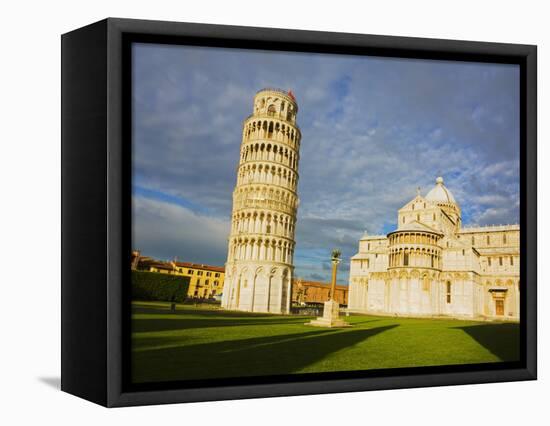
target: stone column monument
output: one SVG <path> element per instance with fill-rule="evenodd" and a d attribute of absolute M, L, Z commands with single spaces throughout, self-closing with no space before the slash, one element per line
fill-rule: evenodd
<path fill-rule="evenodd" d="M 312 322 L 306 323 L 309 325 L 321 327 L 335 328 L 340 327 L 348 327 L 351 325 L 339 318 L 339 304 L 336 300 L 335 294 L 336 288 L 337 268 L 340 261 L 341 252 L 336 249 L 332 251 L 332 256 L 331 260 L 332 264 L 332 277 L 330 297 L 329 301 L 324 303 L 324 307 L 323 316 L 311 321 Z"/>
<path fill-rule="evenodd" d="M 259 91 L 254 98 L 253 113 L 244 120 L 239 164 L 237 170 L 237 180 L 233 195 L 233 207 L 222 301 L 222 307 L 226 309 L 256 312 L 286 313 L 290 311 L 295 241 L 294 237 L 298 204 L 297 190 L 299 154 L 301 134 L 296 122 L 298 107 L 294 94 L 278 89 L 267 88 Z"/>

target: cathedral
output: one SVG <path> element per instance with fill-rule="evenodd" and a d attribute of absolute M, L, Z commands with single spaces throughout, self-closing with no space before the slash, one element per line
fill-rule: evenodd
<path fill-rule="evenodd" d="M 359 252 L 351 258 L 348 308 L 350 312 L 415 317 L 447 317 L 469 319 L 519 320 L 520 225 L 462 227 L 460 206 L 444 183 L 443 178 L 437 177 L 435 187 L 424 196 L 419 194 L 398 211 L 398 228 L 386 235 L 365 235 L 359 240 Z"/>

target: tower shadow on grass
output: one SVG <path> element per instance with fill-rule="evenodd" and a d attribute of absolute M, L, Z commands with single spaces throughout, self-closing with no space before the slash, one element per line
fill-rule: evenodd
<path fill-rule="evenodd" d="M 496 356 L 502 361 L 517 361 L 521 358 L 519 353 L 520 345 L 520 335 L 519 324 L 515 323 L 499 323 L 497 324 L 487 324 L 459 327 L 454 327 L 462 330 L 484 347 Z"/>
<path fill-rule="evenodd" d="M 371 319 L 373 320 L 355 321 L 350 321 L 350 324 L 353 326 L 360 325 L 368 323 L 380 321 L 377 319 Z M 347 320 L 346 317 L 341 317 L 341 319 Z"/>
<path fill-rule="evenodd" d="M 133 301 L 132 304 L 132 313 L 161 314 L 171 313 L 185 315 L 213 316 L 235 317 L 244 318 L 242 317 L 253 318 L 280 318 L 281 314 L 271 313 L 254 312 L 242 311 L 232 311 L 212 308 L 208 309 L 197 307 L 190 305 L 185 305 L 177 304 L 175 313 L 171 311 L 169 302 L 157 302 L 153 304 Z"/>
<path fill-rule="evenodd" d="M 184 310 L 178 310 L 171 312 L 167 303 L 166 309 L 159 309 L 148 307 L 135 303 L 132 310 L 133 314 L 144 314 L 144 317 L 136 317 L 132 318 L 132 332 L 155 332 L 201 328 L 243 326 L 249 326 L 284 325 L 301 324 L 314 317 L 300 316 L 285 316 L 270 314 L 243 312 L 239 312 L 195 309 L 191 312 Z M 160 317 L 153 317 L 156 315 L 163 315 Z"/>
<path fill-rule="evenodd" d="M 276 375 L 295 373 L 316 362 L 324 359 L 330 354 L 360 343 L 369 338 L 399 325 L 386 326 L 368 329 L 324 330 L 314 330 L 310 332 L 200 344 L 137 351 L 133 353 L 133 377 L 135 382 L 186 380 L 251 376 Z M 335 365 L 333 371 L 346 370 L 346 365 Z M 172 342 L 177 345 L 177 338 Z"/>
<path fill-rule="evenodd" d="M 163 331 L 218 327 L 245 326 L 258 326 L 281 325 L 303 324 L 309 317 L 289 318 L 281 318 L 265 319 L 261 320 L 254 317 L 246 318 L 220 318 L 222 317 L 212 318 L 207 317 L 201 318 L 191 318 L 182 315 L 180 318 L 163 318 L 159 319 L 149 318 L 134 318 L 132 321 L 132 332 L 158 332 Z"/>

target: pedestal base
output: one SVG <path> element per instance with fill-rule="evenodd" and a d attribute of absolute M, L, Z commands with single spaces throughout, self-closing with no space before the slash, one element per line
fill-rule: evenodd
<path fill-rule="evenodd" d="M 308 325 L 320 327 L 335 328 L 350 327 L 351 325 L 345 321 L 339 318 L 339 304 L 334 301 L 329 301 L 324 303 L 324 307 L 323 316 L 309 322 L 305 324 Z"/>

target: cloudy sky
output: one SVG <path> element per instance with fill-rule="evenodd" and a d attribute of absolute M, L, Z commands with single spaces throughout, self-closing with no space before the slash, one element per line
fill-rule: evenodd
<path fill-rule="evenodd" d="M 465 225 L 505 224 L 519 222 L 519 67 L 510 65 L 295 53 L 141 44 L 135 44 L 133 56 L 133 246 L 151 257 L 224 265 L 230 222 L 232 190 L 235 184 L 243 120 L 252 112 L 253 95 L 265 86 L 293 90 L 299 106 L 298 121 L 302 135 L 298 193 L 301 201 L 296 229 L 295 275 L 308 279 L 329 281 L 329 254 L 333 247 L 341 248 L 344 258 L 338 282 L 348 283 L 349 257 L 356 253 L 360 235 L 387 233 L 396 226 L 397 210 L 414 196 L 419 185 L 423 194 L 433 187 L 436 176 L 441 175 L 461 206 Z"/>

